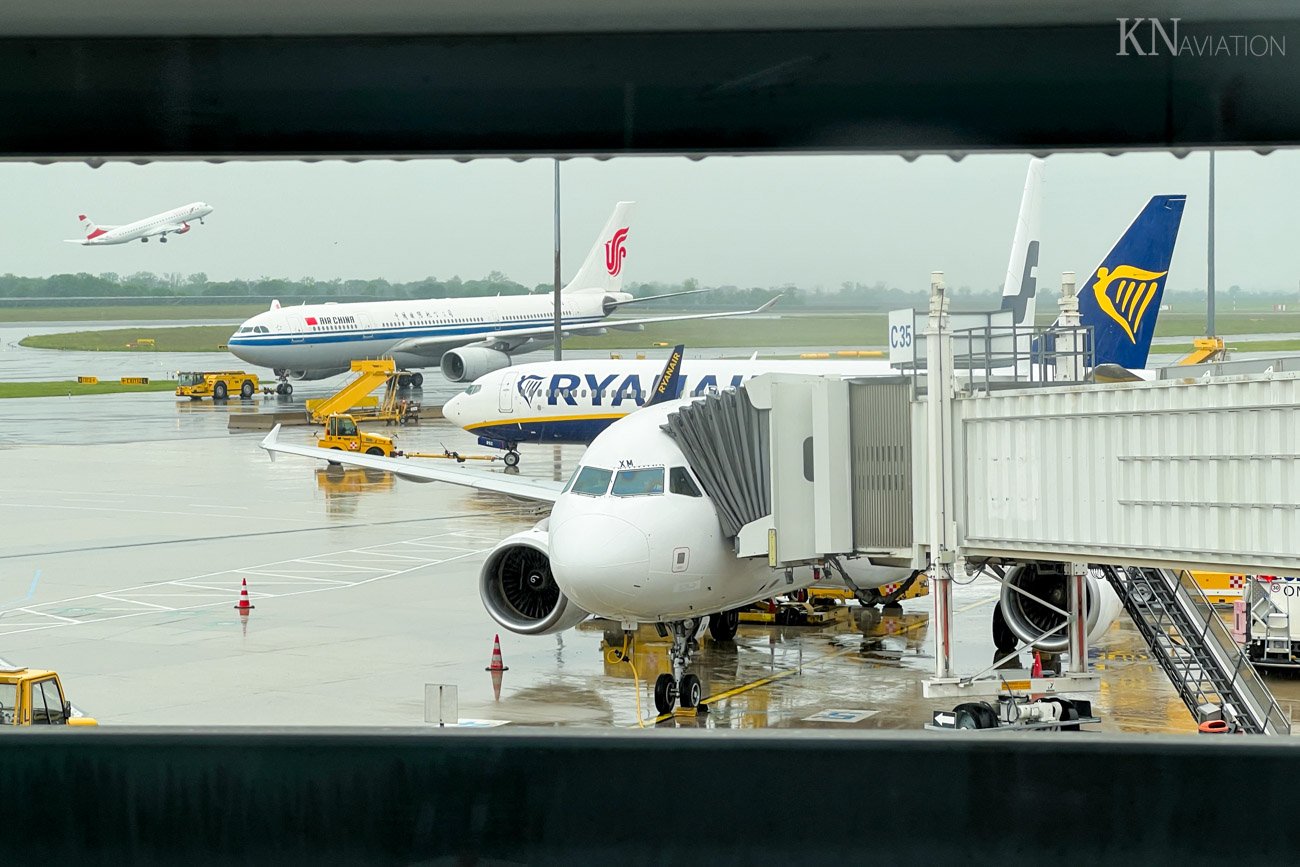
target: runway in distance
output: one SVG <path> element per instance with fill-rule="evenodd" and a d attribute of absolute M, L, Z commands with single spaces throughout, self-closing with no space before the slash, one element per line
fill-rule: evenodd
<path fill-rule="evenodd" d="M 118 245 L 137 240 L 145 243 L 152 237 L 158 237 L 159 241 L 165 243 L 169 234 L 183 235 L 191 230 L 193 222 L 203 223 L 205 217 L 213 212 L 213 207 L 204 202 L 195 202 L 127 224 L 113 226 L 96 224 L 85 214 L 80 214 L 78 218 L 86 234 L 85 239 L 69 239 L 64 242 L 86 246 Z"/>
<path fill-rule="evenodd" d="M 354 359 L 392 357 L 401 369 L 439 368 L 450 382 L 471 381 L 491 371 L 511 365 L 511 354 L 535 350 L 552 343 L 554 295 L 548 293 L 537 295 L 320 304 L 273 308 L 246 321 L 227 342 L 230 351 L 245 362 L 273 369 L 281 381 L 281 394 L 293 390 L 288 381 L 321 379 L 347 371 Z M 637 319 L 610 319 L 610 315 L 627 305 L 701 291 L 697 290 L 638 298 L 622 291 L 624 264 L 629 248 L 632 202 L 619 202 L 578 272 L 561 292 L 563 334 L 603 334 L 610 328 L 639 331 L 645 324 L 748 315 L 768 308 L 775 299 L 755 310 L 662 316 Z M 421 386 L 423 375 L 414 374 L 411 384 Z"/>

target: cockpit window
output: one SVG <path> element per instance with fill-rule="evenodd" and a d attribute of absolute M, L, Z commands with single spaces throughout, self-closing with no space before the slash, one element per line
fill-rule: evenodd
<path fill-rule="evenodd" d="M 664 493 L 664 471 L 662 467 L 619 471 L 615 480 L 612 492 L 614 496 L 624 497 L 654 495 L 658 495 Z"/>
<path fill-rule="evenodd" d="M 465 394 L 472 395 L 479 392 L 482 388 L 482 386 L 478 384 L 472 384 L 465 389 Z"/>
<path fill-rule="evenodd" d="M 591 496 L 603 496 L 608 489 L 610 480 L 613 474 L 611 470 L 587 466 L 580 469 L 571 487 L 573 493 Z"/>
<path fill-rule="evenodd" d="M 674 467 L 670 469 L 669 479 L 670 493 L 693 497 L 700 497 L 701 493 L 685 467 Z"/>
<path fill-rule="evenodd" d="M 253 327 L 246 326 L 239 328 L 238 333 L 242 334 L 251 333 L 254 331 Z"/>

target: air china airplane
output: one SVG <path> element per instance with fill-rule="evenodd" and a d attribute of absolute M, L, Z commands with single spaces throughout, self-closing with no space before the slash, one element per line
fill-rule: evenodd
<path fill-rule="evenodd" d="M 247 320 L 227 342 L 230 351 L 245 362 L 271 368 L 281 380 L 277 392 L 292 393 L 289 381 L 321 379 L 347 371 L 354 359 L 392 357 L 401 368 L 414 369 L 439 366 L 444 376 L 453 382 L 469 381 L 511 364 L 511 353 L 532 351 L 550 343 L 553 332 L 553 294 L 540 295 L 306 305 L 284 309 L 275 303 L 271 310 Z M 562 291 L 562 332 L 568 334 L 603 334 L 609 328 L 639 331 L 645 324 L 747 315 L 768 308 L 776 299 L 755 310 L 611 320 L 608 316 L 627 305 L 701 290 L 638 298 L 621 291 L 633 202 L 619 202 L 577 274 Z M 416 371 L 409 383 L 419 388 L 424 376 Z"/>
<path fill-rule="evenodd" d="M 96 224 L 84 214 L 78 216 L 86 235 L 85 239 L 71 239 L 64 242 L 88 246 L 113 245 L 138 240 L 145 242 L 156 235 L 161 243 L 166 243 L 168 234 L 183 235 L 191 230 L 191 223 L 197 221 L 202 225 L 205 217 L 213 213 L 213 208 L 205 202 L 195 202 L 175 209 L 124 225 L 113 226 Z"/>

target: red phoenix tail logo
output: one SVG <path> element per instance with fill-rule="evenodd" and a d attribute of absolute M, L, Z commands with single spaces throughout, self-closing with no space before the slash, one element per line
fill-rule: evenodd
<path fill-rule="evenodd" d="M 626 255 L 625 243 L 629 228 L 625 227 L 616 231 L 613 236 L 605 245 L 607 273 L 611 276 L 616 276 L 621 272 L 622 262 Z"/>

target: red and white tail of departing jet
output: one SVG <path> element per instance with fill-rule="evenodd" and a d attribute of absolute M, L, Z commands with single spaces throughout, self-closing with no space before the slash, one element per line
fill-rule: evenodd
<path fill-rule="evenodd" d="M 89 246 L 121 244 L 136 240 L 147 242 L 150 237 L 158 236 L 160 242 L 166 242 L 169 234 L 184 234 L 190 231 L 193 222 L 203 223 L 205 217 L 212 213 L 213 208 L 205 202 L 195 202 L 127 224 L 114 226 L 96 224 L 85 213 L 78 216 L 86 235 L 84 239 L 71 239 L 64 242 Z"/>

